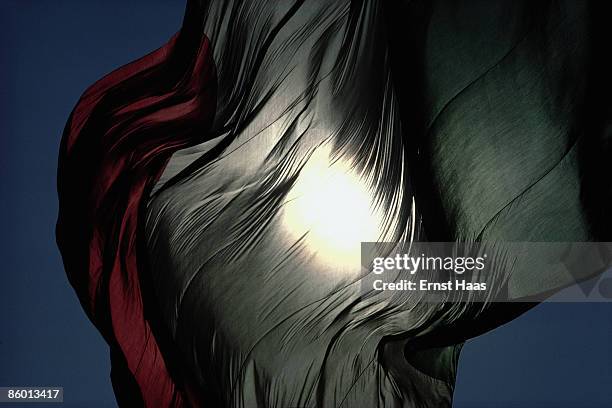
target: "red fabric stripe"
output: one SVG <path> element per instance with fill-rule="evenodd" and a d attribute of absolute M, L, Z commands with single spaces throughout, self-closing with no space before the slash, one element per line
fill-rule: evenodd
<path fill-rule="evenodd" d="M 133 378 L 139 389 L 140 396 L 125 382 L 115 380 L 113 384 L 120 404 L 142 399 L 147 407 L 183 407 L 189 399 L 194 406 L 201 403 L 194 393 L 187 392 L 189 380 L 170 373 L 151 324 L 152 317 L 146 315 L 141 282 L 146 271 L 140 258 L 139 222 L 146 195 L 160 175 L 171 154 L 181 148 L 203 142 L 214 117 L 216 97 L 216 76 L 208 40 L 204 35 L 196 46 L 176 35 L 160 49 L 111 73 L 94 84 L 85 92 L 72 113 L 63 135 L 58 168 L 58 187 L 60 210 L 57 227 L 57 240 L 69 279 L 88 315 L 110 345 L 125 360 L 120 364 L 113 363 L 114 378 Z M 164 80 L 175 77 L 177 81 L 163 85 Z"/>

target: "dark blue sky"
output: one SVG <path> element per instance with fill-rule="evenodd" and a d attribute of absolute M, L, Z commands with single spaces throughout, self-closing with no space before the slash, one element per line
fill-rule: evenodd
<path fill-rule="evenodd" d="M 65 277 L 54 239 L 54 228 L 57 210 L 55 182 L 57 152 L 62 129 L 72 108 L 85 88 L 107 72 L 158 47 L 179 28 L 184 8 L 183 1 L 138 1 L 0 0 L 0 28 L 2 43 L 0 50 L 0 223 L 0 252 L 2 280 L 0 287 L 0 386 L 19 385 L 65 386 L 65 407 L 107 407 L 115 405 L 109 378 L 110 367 L 106 345 L 86 317 Z M 455 400 L 455 407 L 612 407 L 612 304 L 545 304 L 507 325 L 468 343 L 462 354 Z"/>

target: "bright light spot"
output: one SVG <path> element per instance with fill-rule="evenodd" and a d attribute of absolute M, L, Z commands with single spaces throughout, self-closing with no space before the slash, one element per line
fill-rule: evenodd
<path fill-rule="evenodd" d="M 329 146 L 322 146 L 313 154 L 301 172 L 297 181 L 287 198 L 284 214 L 284 224 L 292 236 L 297 239 L 307 232 L 306 241 L 309 250 L 316 252 L 318 258 L 331 266 L 340 267 L 354 267 L 360 265 L 360 243 L 367 241 L 375 241 L 379 238 L 381 217 L 371 209 L 372 195 L 365 184 L 350 167 L 346 161 L 336 160 L 332 165 L 330 155 L 331 150 Z"/>

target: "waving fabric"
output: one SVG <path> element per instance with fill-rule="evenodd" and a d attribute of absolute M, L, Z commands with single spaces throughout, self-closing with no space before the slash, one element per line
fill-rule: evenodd
<path fill-rule="evenodd" d="M 60 153 L 58 241 L 69 277 L 85 309 L 111 346 L 114 385 L 119 401 L 126 406 L 297 407 L 450 407 L 461 342 L 506 322 L 532 307 L 534 303 L 495 304 L 426 303 L 408 293 L 385 297 L 365 292 L 361 275 L 355 270 L 362 241 L 585 241 L 609 238 L 609 183 L 594 181 L 609 174 L 604 162 L 609 159 L 609 63 L 602 58 L 609 33 L 606 5 L 569 1 L 365 1 L 347 0 L 241 1 L 189 1 L 182 31 L 163 48 L 105 77 L 86 92 L 68 121 Z M 552 294 L 559 286 L 542 284 L 541 271 L 529 260 L 511 268 L 501 264 L 493 278 L 503 280 L 513 300 L 538 291 Z"/>
<path fill-rule="evenodd" d="M 201 142 L 205 138 L 215 112 L 216 77 L 207 38 L 199 35 L 194 45 L 186 30 L 161 48 L 146 56 L 113 72 L 90 87 L 84 94 L 71 115 L 63 136 L 59 159 L 58 184 L 60 211 L 57 226 L 57 242 L 62 254 L 67 274 L 87 314 L 108 342 L 111 350 L 113 387 L 121 406 L 183 406 L 187 384 L 182 377 L 181 368 L 162 351 L 164 340 L 163 330 L 156 330 L 150 317 L 156 313 L 145 301 L 146 285 L 146 262 L 140 255 L 141 232 L 139 226 L 144 201 L 172 153 L 181 148 Z M 191 393 L 190 398 L 197 398 L 196 393 Z"/>

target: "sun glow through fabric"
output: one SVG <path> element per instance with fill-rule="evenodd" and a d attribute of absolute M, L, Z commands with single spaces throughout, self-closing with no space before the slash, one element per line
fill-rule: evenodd
<path fill-rule="evenodd" d="M 306 234 L 305 241 L 309 250 L 316 254 L 319 259 L 333 267 L 352 267 L 360 264 L 360 243 L 366 241 L 374 241 L 379 237 L 382 217 L 371 205 L 372 197 L 368 187 L 346 160 L 333 160 L 330 145 L 324 145 L 315 151 L 302 170 L 294 186 L 288 195 L 284 208 L 283 223 L 290 235 L 296 238 Z"/>

